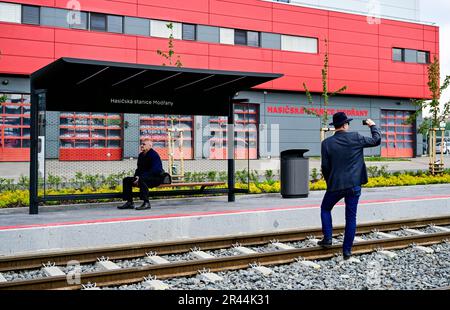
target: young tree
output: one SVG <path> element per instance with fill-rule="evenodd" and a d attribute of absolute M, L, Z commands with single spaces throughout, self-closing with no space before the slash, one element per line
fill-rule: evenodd
<path fill-rule="evenodd" d="M 173 39 L 174 39 L 173 34 L 173 23 L 169 23 L 165 25 L 170 31 L 170 33 L 168 43 L 168 51 L 166 52 L 162 51 L 158 49 L 156 53 L 169 61 L 169 66 L 175 65 L 177 67 L 182 67 L 182 62 L 181 64 L 180 56 L 177 56 L 177 59 L 174 65 L 173 62 L 173 57 L 175 53 Z M 164 61 L 161 65 L 165 66 L 167 65 Z"/>
<path fill-rule="evenodd" d="M 417 131 L 425 135 L 428 133 L 428 150 L 430 158 L 429 169 L 432 174 L 441 173 L 444 167 L 443 148 L 445 144 L 443 139 L 445 128 L 441 128 L 441 123 L 445 123 L 450 114 L 450 101 L 445 103 L 444 103 L 441 108 L 440 101 L 442 93 L 447 89 L 450 84 L 450 76 L 446 76 L 442 85 L 440 85 L 440 65 L 439 60 L 435 55 L 433 62 L 428 65 L 428 86 L 431 96 L 431 100 L 425 99 L 420 99 L 412 100 L 412 102 L 417 108 L 415 112 L 407 119 L 406 123 L 412 123 L 416 121 L 417 117 L 424 109 L 429 108 L 430 114 L 429 120 L 423 121 Z M 441 135 L 441 157 L 438 161 L 436 157 L 437 135 L 438 130 Z"/>
<path fill-rule="evenodd" d="M 328 47 L 328 41 L 329 40 L 325 39 L 325 48 L 324 65 L 322 69 L 322 86 L 323 92 L 322 90 L 323 106 L 324 106 L 322 115 L 315 110 L 311 108 L 304 108 L 305 113 L 310 115 L 314 115 L 321 118 L 321 131 L 325 129 L 328 130 L 328 121 L 329 117 L 327 108 L 329 102 L 329 98 L 337 94 L 344 92 L 347 88 L 347 86 L 343 86 L 336 91 L 329 94 L 328 81 L 329 60 Z M 304 81 L 303 86 L 306 93 L 307 99 L 309 104 L 314 105 L 312 96 L 305 82 Z"/>
<path fill-rule="evenodd" d="M 446 121 L 446 120 L 450 115 L 450 101 L 444 104 L 442 109 L 440 105 L 440 99 L 443 92 L 447 89 L 450 84 L 450 76 L 446 76 L 441 87 L 440 84 L 440 64 L 438 59 L 435 55 L 433 62 L 428 67 L 428 87 L 431 94 L 431 100 L 425 99 L 420 99 L 412 100 L 412 102 L 417 108 L 415 112 L 408 118 L 407 123 L 411 123 L 415 122 L 418 116 L 424 109 L 429 108 L 431 114 L 429 123 L 426 121 L 422 122 L 418 129 L 419 132 L 425 135 L 431 128 L 439 128 L 441 123 Z"/>

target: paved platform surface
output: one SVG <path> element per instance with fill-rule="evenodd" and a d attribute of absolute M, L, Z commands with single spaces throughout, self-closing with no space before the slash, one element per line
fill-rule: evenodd
<path fill-rule="evenodd" d="M 95 205 L 84 205 L 53 207 L 41 207 L 39 215 L 28 215 L 28 208 L 8 209 L 0 209 L 0 255 L 7 255 L 44 250 L 82 248 L 130 243 L 170 241 L 184 239 L 308 228 L 320 226 L 320 205 L 324 191 L 313 191 L 308 198 L 294 199 L 283 199 L 280 194 L 250 195 L 237 196 L 236 202 L 228 203 L 225 196 L 216 197 L 160 200 L 152 200 L 152 209 L 140 211 L 134 210 L 117 210 L 118 203 Z M 438 185 L 363 189 L 358 210 L 358 223 L 425 217 L 450 215 L 450 184 Z M 335 225 L 343 225 L 345 220 L 343 200 L 333 209 L 333 220 Z"/>

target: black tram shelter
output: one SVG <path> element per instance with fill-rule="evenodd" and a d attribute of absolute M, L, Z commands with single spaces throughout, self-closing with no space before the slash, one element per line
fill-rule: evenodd
<path fill-rule="evenodd" d="M 117 198 L 121 196 L 119 193 L 66 195 L 60 197 L 38 196 L 38 166 L 39 138 L 44 117 L 46 111 L 134 113 L 228 116 L 228 124 L 234 124 L 233 98 L 237 92 L 242 91 L 282 76 L 281 74 L 276 74 L 197 69 L 147 65 L 68 58 L 61 58 L 35 72 L 31 76 L 30 194 L 30 214 L 37 214 L 39 202 L 76 199 Z M 236 193 L 242 191 L 235 188 L 234 135 L 233 126 L 229 126 L 228 135 L 228 152 L 229 156 L 228 165 L 228 201 L 234 201 Z M 224 193 L 219 189 L 211 189 L 209 193 Z"/>

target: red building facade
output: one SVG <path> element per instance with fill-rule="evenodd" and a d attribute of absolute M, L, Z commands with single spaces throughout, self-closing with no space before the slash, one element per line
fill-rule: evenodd
<path fill-rule="evenodd" d="M 194 40 L 175 40 L 175 53 L 180 56 L 184 67 L 227 70 L 282 73 L 284 77 L 257 87 L 269 91 L 302 92 L 304 81 L 311 91 L 320 93 L 322 89 L 321 73 L 325 51 L 325 40 L 328 40 L 329 64 L 329 88 L 334 91 L 343 85 L 347 86 L 346 95 L 409 99 L 414 98 L 428 98 L 427 81 L 427 67 L 425 63 L 405 61 L 405 53 L 416 51 L 425 55 L 426 62 L 439 54 L 439 28 L 424 24 L 384 19 L 377 23 L 370 22 L 366 16 L 283 4 L 258 0 L 196 0 L 192 1 L 176 0 L 171 1 L 155 0 L 86 0 L 80 2 L 80 10 L 89 14 L 101 13 L 121 16 L 134 17 L 255 32 L 317 39 L 317 52 L 303 52 L 253 46 Z M 0 21 L 0 75 L 25 77 L 34 71 L 61 57 L 83 58 L 145 64 L 161 64 L 163 60 L 156 50 L 167 50 L 167 38 L 92 30 L 89 18 L 86 29 L 71 29 L 41 25 L 32 25 L 21 22 L 9 22 L 7 17 Z M 1 0 L 1 3 L 11 3 L 43 7 L 68 8 L 73 2 L 57 0 Z M 3 110 L 3 132 L 7 115 Z M 396 58 L 396 53 L 400 53 L 400 59 Z"/>

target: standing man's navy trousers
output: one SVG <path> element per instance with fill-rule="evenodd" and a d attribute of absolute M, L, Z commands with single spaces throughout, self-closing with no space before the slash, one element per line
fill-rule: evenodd
<path fill-rule="evenodd" d="M 331 211 L 337 202 L 343 198 L 345 198 L 345 221 L 346 219 L 343 249 L 343 253 L 351 253 L 351 249 L 353 244 L 356 230 L 356 218 L 358 201 L 361 194 L 361 185 L 344 190 L 330 192 L 326 192 L 321 205 L 321 212 L 322 230 L 325 240 L 332 240 L 332 220 Z"/>

